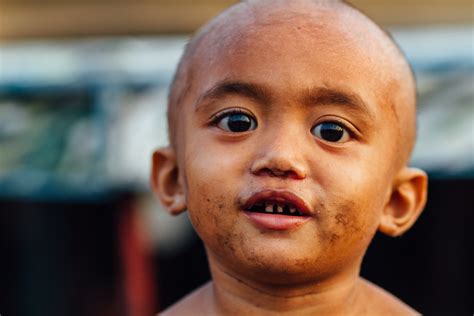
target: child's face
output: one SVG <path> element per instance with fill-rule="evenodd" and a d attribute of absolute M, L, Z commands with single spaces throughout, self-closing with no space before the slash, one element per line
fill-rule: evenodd
<path fill-rule="evenodd" d="M 363 255 L 379 224 L 382 211 L 390 197 L 393 179 L 399 168 L 397 161 L 400 149 L 398 142 L 400 132 L 393 106 L 395 92 L 387 82 L 389 77 L 377 44 L 351 35 L 342 29 L 320 31 L 316 28 L 310 32 L 283 25 L 244 34 L 226 47 L 212 48 L 212 58 L 202 59 L 194 78 L 193 85 L 181 112 L 182 137 L 177 151 L 180 170 L 185 189 L 187 208 L 194 227 L 204 242 L 212 265 L 218 265 L 254 278 L 273 282 L 306 281 L 339 272 L 357 270 Z M 248 212 L 253 204 L 287 204 L 306 209 L 306 214 L 300 217 Z M 277 279 L 284 272 L 285 280 Z"/>

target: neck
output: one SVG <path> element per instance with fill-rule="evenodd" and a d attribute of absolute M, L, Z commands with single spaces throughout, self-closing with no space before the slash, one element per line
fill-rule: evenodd
<path fill-rule="evenodd" d="M 266 315 L 274 313 L 281 315 L 313 315 L 317 314 L 324 315 L 348 315 L 356 313 L 360 301 L 359 288 L 361 284 L 358 274 L 360 269 L 344 274 L 340 274 L 326 280 L 303 284 L 278 285 L 252 282 L 227 270 L 217 262 L 210 258 L 210 266 L 214 282 L 212 291 L 213 303 L 216 313 L 220 315 L 234 315 L 239 314 Z"/>

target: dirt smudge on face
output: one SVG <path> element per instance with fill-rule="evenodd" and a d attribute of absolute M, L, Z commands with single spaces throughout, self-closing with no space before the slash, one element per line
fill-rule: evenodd
<path fill-rule="evenodd" d="M 333 247 L 335 243 L 345 242 L 345 240 L 350 240 L 353 235 L 361 231 L 365 215 L 360 212 L 353 201 L 344 200 L 330 207 L 323 206 L 322 213 L 319 219 L 321 224 L 321 229 L 319 234 L 321 239 L 327 241 L 327 247 Z"/>
<path fill-rule="evenodd" d="M 347 218 L 344 214 L 340 213 L 338 213 L 335 217 L 335 218 L 338 223 L 344 225 L 342 226 L 347 226 L 349 223 Z"/>
<path fill-rule="evenodd" d="M 224 249 L 222 250 L 227 251 L 229 251 L 233 253 L 235 253 L 236 250 L 234 245 L 234 238 L 237 237 L 233 235 L 235 234 L 220 234 L 216 235 L 217 244 L 223 247 Z"/>
<path fill-rule="evenodd" d="M 353 233 L 357 232 L 361 230 L 361 225 L 364 220 L 365 215 L 362 212 L 362 210 L 357 209 L 352 201 L 348 201 L 342 204 L 337 207 L 337 211 L 334 217 L 335 221 L 338 225 L 343 227 L 347 232 L 351 232 Z"/>
<path fill-rule="evenodd" d="M 331 234 L 330 238 L 330 242 L 333 243 L 337 241 L 340 237 L 340 236 L 334 233 L 332 234 Z"/>

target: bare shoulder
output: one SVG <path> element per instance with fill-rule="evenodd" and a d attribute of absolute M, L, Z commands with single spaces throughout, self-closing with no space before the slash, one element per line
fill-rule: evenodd
<path fill-rule="evenodd" d="M 365 312 L 369 314 L 388 315 L 420 315 L 422 314 L 416 311 L 396 297 L 383 289 L 367 280 L 361 278 L 362 287 L 367 304 L 366 303 L 367 308 Z"/>
<path fill-rule="evenodd" d="M 210 304 L 210 297 L 212 290 L 212 283 L 208 282 L 202 286 L 192 292 L 167 309 L 163 311 L 158 314 L 160 316 L 171 316 L 180 315 L 178 316 L 195 315 L 197 316 L 202 315 L 211 315 Z"/>

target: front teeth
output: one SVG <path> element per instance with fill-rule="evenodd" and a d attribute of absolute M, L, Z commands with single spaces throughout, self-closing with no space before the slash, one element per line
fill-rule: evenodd
<path fill-rule="evenodd" d="M 298 212 L 298 210 L 294 207 L 290 205 L 281 206 L 281 205 L 270 203 L 272 204 L 265 204 L 265 206 L 264 211 L 267 213 L 284 213 L 288 214 L 288 213 L 296 215 Z"/>

